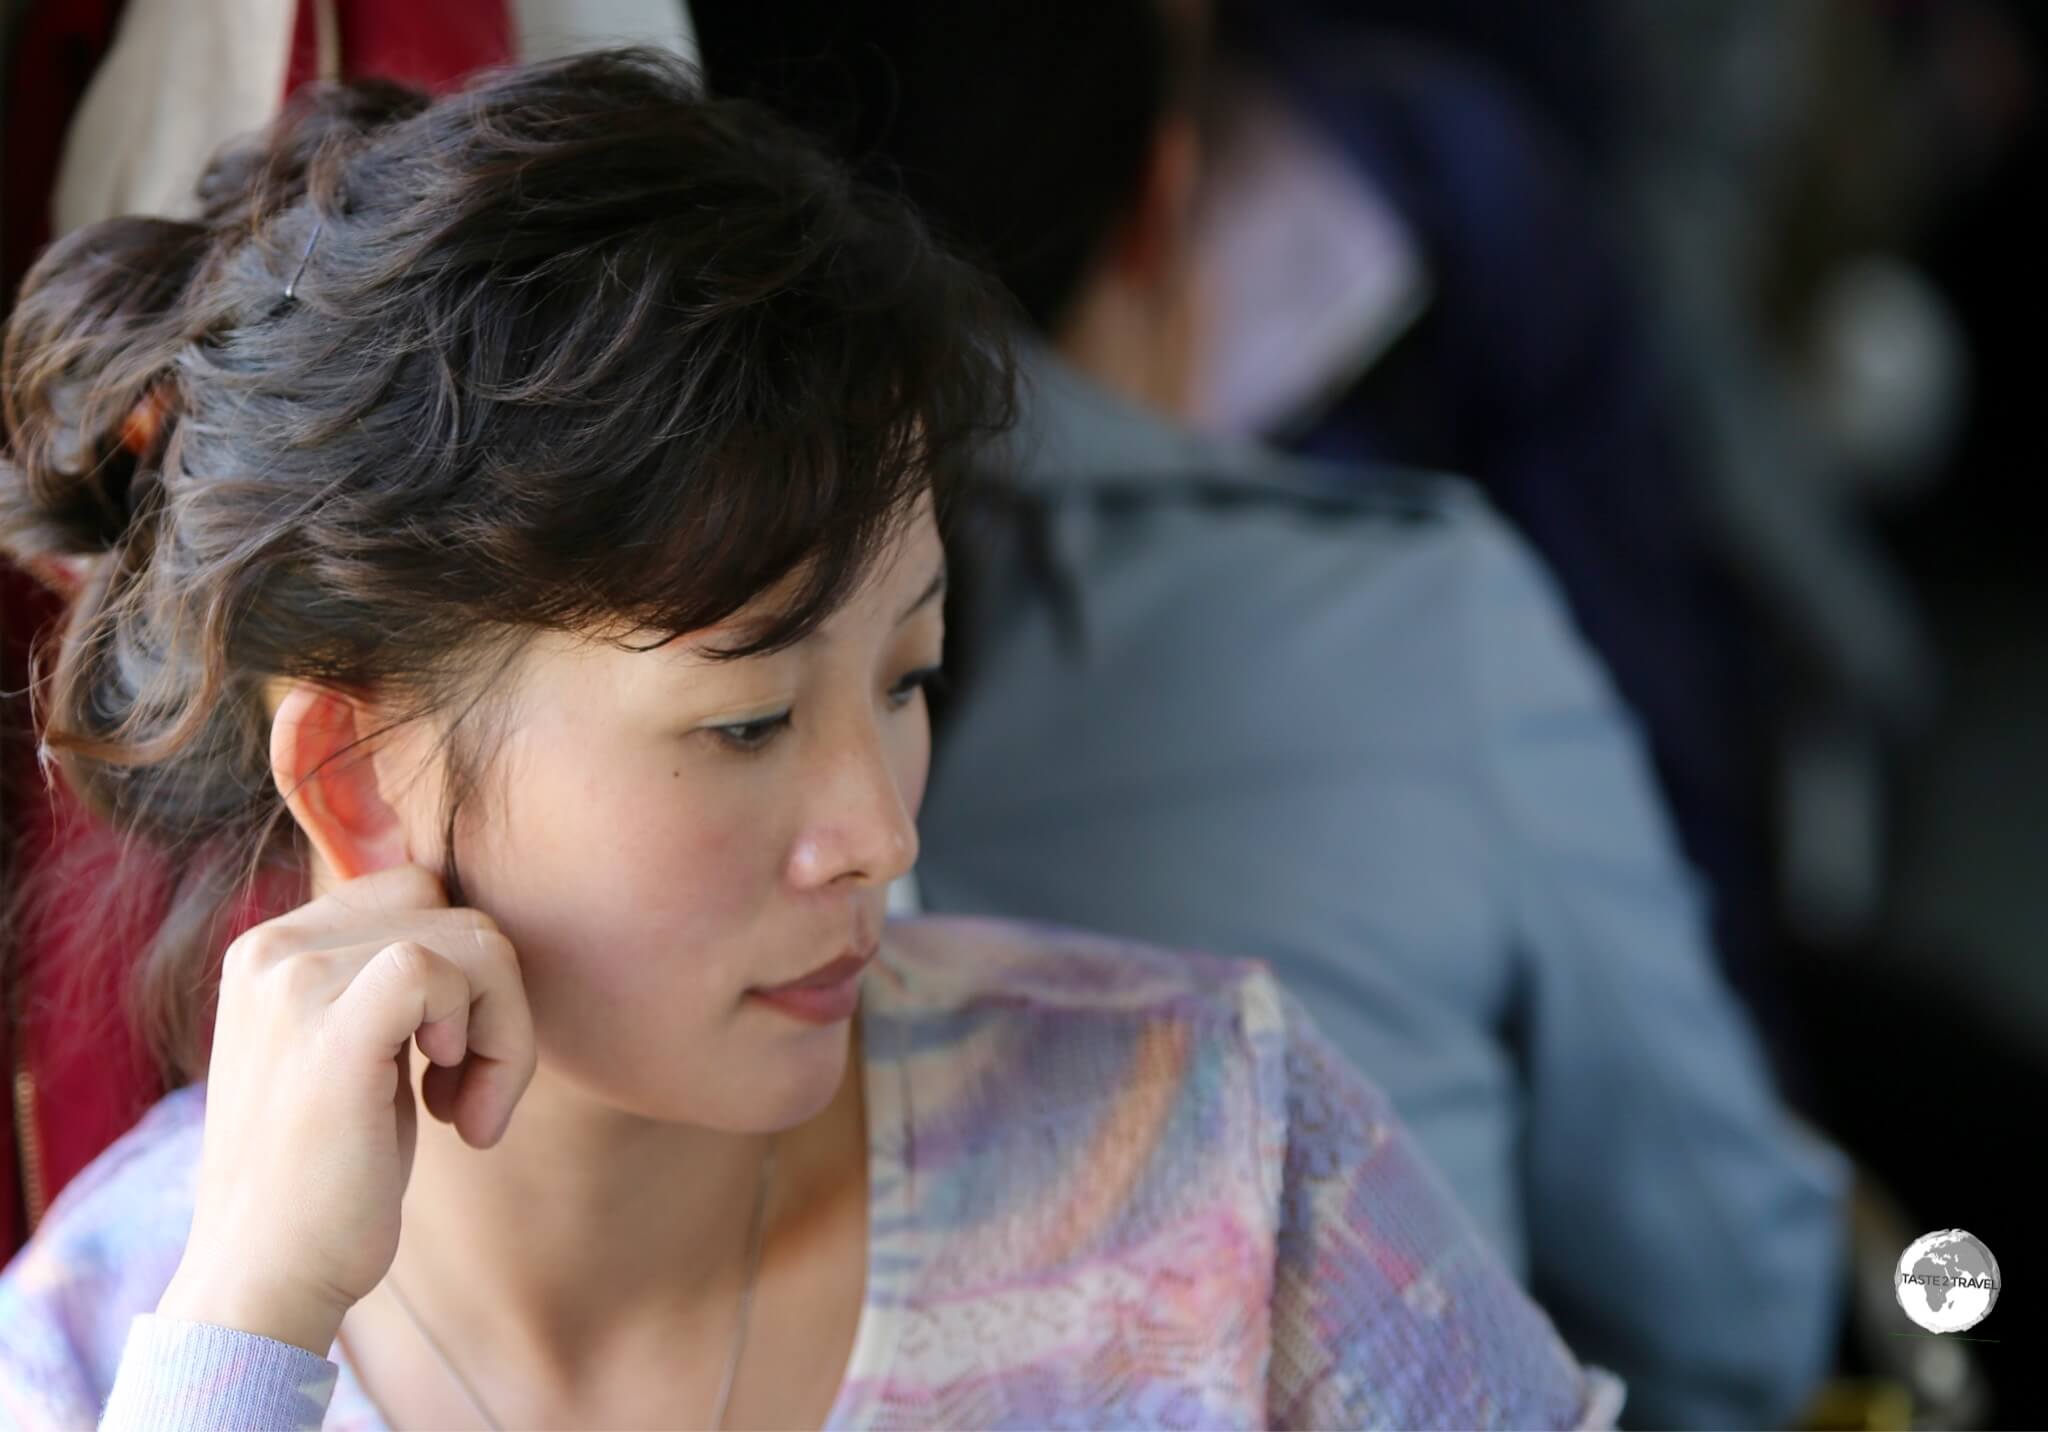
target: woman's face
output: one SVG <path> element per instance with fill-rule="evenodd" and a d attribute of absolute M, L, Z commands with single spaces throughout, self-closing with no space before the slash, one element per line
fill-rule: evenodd
<path fill-rule="evenodd" d="M 844 955 L 871 955 L 882 929 L 888 883 L 912 868 L 919 848 L 915 825 L 929 763 L 929 723 L 920 683 L 941 661 L 944 551 L 928 506 L 903 531 L 850 601 L 802 643 L 771 655 L 714 663 L 700 652 L 734 635 L 728 623 L 641 653 L 560 636 L 541 639 L 526 662 L 481 821 L 466 822 L 461 851 L 466 898 L 495 918 L 516 949 L 535 1019 L 543 1077 L 558 1077 L 605 1103 L 649 1117 L 741 1131 L 786 1127 L 812 1116 L 830 1099 L 846 1067 L 851 1022 L 831 1006 L 831 991 L 778 1000 L 759 991 L 799 980 Z M 776 592 L 736 622 L 768 609 Z"/>

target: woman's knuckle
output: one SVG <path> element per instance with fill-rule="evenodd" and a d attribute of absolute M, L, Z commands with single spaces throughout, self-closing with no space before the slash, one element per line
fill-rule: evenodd
<path fill-rule="evenodd" d="M 223 978 L 244 979 L 274 963 L 287 952 L 287 942 L 280 932 L 267 924 L 246 931 L 231 942 L 223 955 Z"/>
<path fill-rule="evenodd" d="M 509 938 L 494 927 L 489 929 L 477 931 L 475 943 L 480 954 L 489 964 L 499 967 L 509 967 L 516 963 L 514 948 Z"/>
<path fill-rule="evenodd" d="M 244 983 L 254 974 L 261 962 L 258 953 L 246 935 L 230 943 L 223 955 L 221 967 L 221 979 L 223 984 L 230 987 Z"/>
<path fill-rule="evenodd" d="M 396 975 L 409 979 L 417 979 L 425 976 L 431 965 L 429 953 L 424 945 L 412 939 L 400 939 L 389 942 L 381 952 L 381 961 Z"/>
<path fill-rule="evenodd" d="M 301 951 L 283 957 L 276 961 L 273 967 L 280 982 L 288 991 L 297 994 L 311 994 L 323 988 L 328 981 L 331 971 L 330 961 L 324 953 L 319 951 Z"/>

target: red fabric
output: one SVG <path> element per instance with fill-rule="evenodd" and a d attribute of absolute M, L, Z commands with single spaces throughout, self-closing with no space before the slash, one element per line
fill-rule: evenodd
<path fill-rule="evenodd" d="M 50 208 L 60 160 L 63 136 L 115 32 L 124 0 L 41 0 L 20 17 L 8 57 L 4 112 L 0 131 L 6 138 L 1 175 L 0 278 L 4 278 L 0 310 L 10 307 L 18 282 L 50 236 Z"/>
<path fill-rule="evenodd" d="M 10 308 L 20 281 L 50 237 L 50 203 L 61 158 L 63 137 L 116 30 L 124 0 L 43 0 L 18 18 L 7 60 L 0 180 L 0 312 Z M 37 1004 L 32 975 L 47 959 L 26 933 L 18 933 L 11 970 L 31 972 L 0 988 L 0 1061 L 9 1087 L 9 1136 L 0 1147 L 0 1257 L 11 1254 L 28 1232 L 19 1151 L 26 1134 L 15 1122 L 14 1080 L 20 1057 L 27 1057 L 36 1078 L 37 1138 L 45 1154 L 42 1187 L 50 1193 L 129 1122 L 121 1113 L 133 1100 L 132 1076 L 123 1071 L 103 1080 L 73 1056 L 75 1042 L 28 1024 Z M 28 703 L 22 693 L 30 642 L 57 614 L 58 604 L 27 573 L 0 561 L 0 709 L 0 819 L 5 819 L 11 878 L 25 878 L 51 858 L 48 801 L 36 766 Z M 124 1051 L 101 1044 L 98 1053 L 112 1071 L 133 1068 Z M 48 1085 L 39 1064 L 50 1046 L 65 1053 L 51 1063 Z M 24 1029 L 10 1028 L 16 1015 L 23 1016 Z"/>
<path fill-rule="evenodd" d="M 12 871 L 34 854 L 31 842 L 24 839 L 17 813 L 34 797 L 36 782 L 27 700 L 15 695 L 24 685 L 29 638 L 49 616 L 49 598 L 25 572 L 0 562 L 0 692 L 8 693 L 0 711 L 5 723 L 0 729 L 0 817 L 9 846 L 8 868 Z M 17 1135 L 10 1111 L 9 1137 L 0 1148 L 0 1175 L 5 1177 L 4 1196 L 0 1196 L 0 1255 L 12 1251 L 26 1234 L 26 1211 L 23 1205 L 22 1168 L 17 1161 Z M 12 1111 L 17 1042 L 12 1025 L 22 1002 L 20 991 L 4 982 L 5 971 L 0 969 L 0 996 L 4 996 L 5 1018 L 0 1018 L 0 1069 L 4 1069 Z"/>
<path fill-rule="evenodd" d="M 34 1080 L 34 1131 L 13 1125 L 6 1152 L 10 1187 L 8 1249 L 25 1236 L 26 1190 L 20 1181 L 28 1171 L 14 1162 L 25 1141 L 32 1140 L 42 1153 L 38 1193 L 48 1199 L 140 1114 L 160 1090 L 104 979 L 92 985 L 66 976 L 87 969 L 81 931 L 59 916 L 106 908 L 114 852 L 110 835 L 88 817 L 65 789 L 44 784 L 24 698 L 30 642 L 59 617 L 59 602 L 24 573 L 9 567 L 4 574 L 4 627 L 0 627 L 0 681 L 9 695 L 0 761 L 15 877 L 48 892 L 48 898 L 22 914 L 13 958 L 15 981 L 6 993 L 18 1022 L 7 1054 L 10 1085 L 22 1060 Z M 134 891 L 137 909 L 115 932 L 120 948 L 139 947 L 152 922 L 148 888 Z M 52 871 L 63 869 L 63 883 L 52 888 Z"/>
<path fill-rule="evenodd" d="M 341 75 L 347 78 L 384 77 L 438 94 L 454 87 L 475 70 L 511 61 L 515 55 L 515 38 L 507 0 L 438 0 L 431 5 L 407 0 L 334 0 Z M 318 38 L 315 20 L 316 0 L 300 0 L 285 90 L 287 96 L 318 76 Z"/>
<path fill-rule="evenodd" d="M 34 1137 L 44 1158 L 40 1194 L 51 1197 L 162 1092 L 123 1017 L 117 994 L 121 964 L 90 964 L 95 952 L 82 943 L 105 927 L 67 919 L 71 912 L 103 909 L 117 851 L 111 833 L 87 816 L 63 787 L 44 784 L 23 691 L 30 642 L 60 616 L 61 604 L 24 573 L 0 561 L 0 802 L 14 845 L 13 875 L 55 889 L 42 914 L 19 929 L 13 960 L 15 988 L 0 990 L 20 1024 L 0 1017 L 0 1065 L 11 1079 L 23 1052 L 35 1083 Z M 122 0 L 48 0 L 31 8 L 18 29 L 5 105 L 6 150 L 0 180 L 7 220 L 0 234 L 0 307 L 9 306 L 19 280 L 49 237 L 49 210 L 64 134 L 95 69 L 112 43 Z M 514 59 L 513 30 L 506 0 L 334 0 L 343 76 L 383 75 L 435 92 L 451 88 L 472 70 Z M 0 1261 L 16 1249 L 27 1232 L 16 1153 L 24 1134 L 9 1099 L 11 1137 L 0 1150 Z M 162 911 L 162 872 L 130 868 L 117 949 L 139 950 Z M 315 77 L 318 51 L 310 0 L 301 0 L 286 93 Z M 238 931 L 269 913 L 260 900 L 246 905 L 230 928 Z M 101 972 L 90 984 L 75 978 L 82 967 Z"/>

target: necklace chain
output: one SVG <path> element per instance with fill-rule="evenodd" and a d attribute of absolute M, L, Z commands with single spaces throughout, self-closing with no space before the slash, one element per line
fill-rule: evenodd
<path fill-rule="evenodd" d="M 763 1238 L 765 1209 L 774 1160 L 775 1147 L 772 1137 L 762 1159 L 750 1223 L 745 1276 L 740 1296 L 736 1325 L 709 1426 L 715 1432 L 722 1428 L 746 1342 Z M 503 1427 L 404 1294 L 394 1275 L 385 1280 L 399 1306 L 491 1432 L 503 1432 Z"/>

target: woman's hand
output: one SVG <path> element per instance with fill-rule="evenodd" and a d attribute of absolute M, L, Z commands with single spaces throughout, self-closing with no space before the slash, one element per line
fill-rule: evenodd
<path fill-rule="evenodd" d="M 430 1064 L 421 1084 L 426 1107 L 476 1148 L 499 1140 L 536 1067 L 532 1023 L 512 947 L 486 914 L 449 907 L 437 876 L 410 864 L 362 877 L 240 936 L 225 954 L 209 1074 L 203 1148 L 194 1220 L 182 1261 L 157 1310 L 158 1314 L 258 1332 L 326 1357 L 346 1311 L 381 1282 L 397 1253 L 402 1198 L 411 1172 L 417 1129 L 408 1047 L 415 1039 Z"/>

